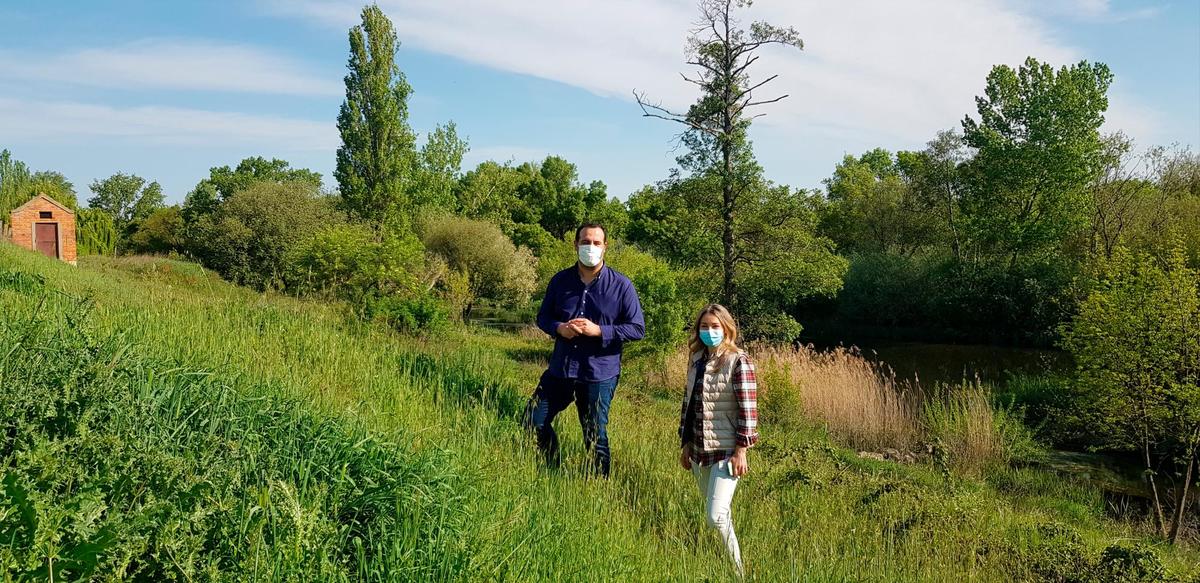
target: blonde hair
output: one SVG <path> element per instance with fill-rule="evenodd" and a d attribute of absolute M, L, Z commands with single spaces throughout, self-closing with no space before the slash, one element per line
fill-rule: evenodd
<path fill-rule="evenodd" d="M 701 321 L 703 317 L 710 314 L 715 316 L 721 324 L 724 330 L 724 336 L 722 342 L 717 346 L 712 348 L 712 355 L 716 358 L 722 360 L 732 354 L 737 354 L 738 350 L 736 343 L 738 336 L 738 327 L 736 321 L 728 309 L 719 304 L 713 303 L 702 308 L 695 319 L 688 344 L 690 354 L 694 355 L 703 351 L 708 348 L 701 340 L 699 334 Z"/>

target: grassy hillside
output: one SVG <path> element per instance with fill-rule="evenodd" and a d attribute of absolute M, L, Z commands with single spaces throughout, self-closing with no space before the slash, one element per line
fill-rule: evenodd
<path fill-rule="evenodd" d="M 430 338 L 407 338 L 355 321 L 335 306 L 262 295 L 231 286 L 191 264 L 151 259 L 84 259 L 76 269 L 7 245 L 0 245 L 0 459 L 0 571 L 4 580 L 133 580 L 690 581 L 731 579 L 717 540 L 706 530 L 691 476 L 676 467 L 676 394 L 634 370 L 652 364 L 633 362 L 611 411 L 615 474 L 609 482 L 585 478 L 578 469 L 584 457 L 573 415 L 561 416 L 567 464 L 557 473 L 541 468 L 517 420 L 549 345 L 539 338 L 462 328 Z M 931 464 L 904 465 L 862 459 L 812 423 L 766 424 L 732 509 L 751 577 L 762 581 L 1011 581 L 1073 576 L 1130 564 L 1164 568 L 1178 578 L 1194 577 L 1200 554 L 1183 549 L 1155 548 L 1136 528 L 1105 518 L 1103 495 L 1089 485 L 1026 468 L 964 474 Z"/>

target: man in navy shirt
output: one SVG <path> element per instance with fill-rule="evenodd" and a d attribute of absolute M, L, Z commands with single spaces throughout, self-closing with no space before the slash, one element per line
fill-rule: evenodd
<path fill-rule="evenodd" d="M 625 342 L 641 339 L 644 334 L 644 318 L 636 291 L 628 278 L 604 264 L 603 256 L 607 246 L 606 232 L 599 224 L 589 223 L 577 229 L 575 245 L 578 256 L 577 264 L 557 273 L 550 281 L 537 317 L 538 327 L 556 340 L 548 370 L 542 375 L 530 420 L 548 464 L 557 466 L 559 459 L 558 438 L 552 427 L 553 418 L 574 400 L 583 432 L 585 447 L 594 453 L 593 469 L 605 477 L 609 475 L 610 453 L 606 428 L 611 401 L 619 379 L 622 348 Z"/>

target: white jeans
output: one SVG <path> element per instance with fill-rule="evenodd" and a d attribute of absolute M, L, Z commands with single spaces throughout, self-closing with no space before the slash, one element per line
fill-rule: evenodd
<path fill-rule="evenodd" d="M 731 466 L 729 460 L 723 460 L 708 466 L 701 466 L 693 462 L 692 468 L 701 496 L 705 501 L 707 523 L 719 533 L 740 576 L 743 572 L 739 546 L 731 518 L 731 503 L 738 481 L 731 473 Z"/>

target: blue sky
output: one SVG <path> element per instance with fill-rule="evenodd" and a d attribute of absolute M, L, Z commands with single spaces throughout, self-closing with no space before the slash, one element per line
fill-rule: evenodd
<path fill-rule="evenodd" d="M 63 171 L 86 200 L 88 183 L 121 170 L 162 182 L 169 201 L 178 202 L 210 168 L 254 155 L 280 158 L 323 173 L 329 186 L 338 142 L 334 121 L 340 101 L 347 49 L 346 30 L 356 22 L 362 3 L 338 0 L 40 2 L 0 1 L 0 145 L 34 168 Z M 1180 143 L 1200 146 L 1200 1 L 1048 0 L 838 1 L 758 0 L 746 17 L 795 26 L 806 43 L 805 51 L 772 50 L 757 65 L 757 76 L 780 73 L 772 88 L 790 98 L 766 108 L 751 134 L 769 178 L 796 187 L 817 187 L 843 156 L 873 148 L 914 149 L 974 111 L 973 100 L 993 63 L 1019 64 L 1028 54 L 1060 66 L 1083 59 L 1108 63 L 1116 74 L 1105 131 L 1123 130 L 1141 145 Z M 577 164 L 583 181 L 602 179 L 619 198 L 666 176 L 674 161 L 674 125 L 641 117 L 630 92 L 641 89 L 668 106 L 683 109 L 695 96 L 682 80 L 684 39 L 696 13 L 692 0 L 531 0 L 500 2 L 481 0 L 384 0 L 379 3 L 394 21 L 403 44 L 397 59 L 416 91 L 410 103 L 411 124 L 422 135 L 437 124 L 453 119 L 471 143 L 464 170 L 486 159 L 522 161 L 558 154 Z"/>

